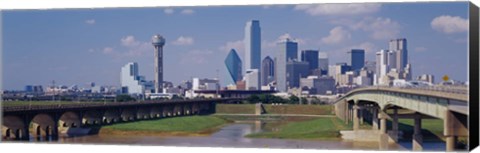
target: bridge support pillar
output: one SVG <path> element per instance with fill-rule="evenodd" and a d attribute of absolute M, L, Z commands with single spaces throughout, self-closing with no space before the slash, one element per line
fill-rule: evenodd
<path fill-rule="evenodd" d="M 387 117 L 386 113 L 382 111 L 383 112 L 378 113 L 378 117 L 380 118 L 380 123 L 379 140 L 379 149 L 382 150 L 387 150 L 388 148 L 388 142 L 387 125 Z"/>
<path fill-rule="evenodd" d="M 415 113 L 414 124 L 414 133 L 412 137 L 412 147 L 413 151 L 419 151 L 423 150 L 423 145 L 422 147 L 423 142 L 423 138 L 421 132 L 421 114 L 417 113 Z"/>
<path fill-rule="evenodd" d="M 451 151 L 455 151 L 455 147 L 457 139 L 456 136 L 446 136 L 446 151 L 450 152 Z"/>
<path fill-rule="evenodd" d="M 359 111 L 359 119 L 360 125 L 363 125 L 364 124 L 364 120 L 365 112 L 363 108 L 360 108 Z"/>
<path fill-rule="evenodd" d="M 394 108 L 393 111 L 392 127 L 392 139 L 396 142 L 398 142 L 398 132 L 399 134 L 398 130 L 399 132 L 398 127 L 398 109 L 396 108 Z"/>
<path fill-rule="evenodd" d="M 359 107 L 357 103 L 359 102 L 355 101 L 355 104 L 353 106 L 353 114 L 352 112 L 353 118 L 353 130 L 355 131 L 359 130 L 359 117 L 358 113 Z"/>
<path fill-rule="evenodd" d="M 375 106 L 372 110 L 372 130 L 379 130 L 378 127 L 378 117 L 377 119 L 378 115 L 378 110 Z"/>

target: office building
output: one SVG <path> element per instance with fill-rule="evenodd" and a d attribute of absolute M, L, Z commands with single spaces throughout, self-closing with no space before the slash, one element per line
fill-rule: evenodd
<path fill-rule="evenodd" d="M 287 38 L 285 41 L 279 43 L 279 50 L 276 54 L 275 63 L 275 75 L 276 87 L 278 91 L 282 92 L 286 92 L 287 90 L 287 69 L 287 61 L 290 60 L 297 59 L 298 45 L 297 43 Z"/>
<path fill-rule="evenodd" d="M 134 94 L 144 94 L 145 87 L 144 86 L 145 81 L 145 77 L 139 75 L 139 71 L 138 64 L 134 62 L 130 62 L 121 68 L 121 79 L 120 77 L 121 82 L 121 86 L 126 88 L 126 91 L 123 93 Z M 93 89 L 95 86 L 91 88 Z"/>
<path fill-rule="evenodd" d="M 165 44 L 165 40 L 161 35 L 157 34 L 152 37 L 152 44 L 154 47 L 154 69 L 155 75 L 154 79 L 155 93 L 159 93 L 163 92 L 163 86 L 162 88 L 163 78 L 163 47 Z"/>
<path fill-rule="evenodd" d="M 359 71 L 364 67 L 365 61 L 365 51 L 362 49 L 352 49 L 352 50 L 348 52 L 349 56 L 349 64 L 352 71 Z"/>
<path fill-rule="evenodd" d="M 408 63 L 408 56 L 407 45 L 407 41 L 405 38 L 401 38 L 399 39 L 394 39 L 390 40 L 389 45 L 389 50 L 396 53 L 395 58 L 395 67 L 399 72 L 403 72 Z"/>
<path fill-rule="evenodd" d="M 206 78 L 202 79 L 198 78 L 193 78 L 192 83 L 192 90 L 217 90 L 219 85 L 219 80 L 217 79 L 210 79 Z"/>
<path fill-rule="evenodd" d="M 328 54 L 325 52 L 319 52 L 318 56 L 319 60 L 318 58 L 318 65 L 319 63 L 318 67 L 320 70 L 321 75 L 328 75 L 329 69 L 329 65 Z"/>
<path fill-rule="evenodd" d="M 262 86 L 266 86 L 267 85 L 273 81 L 274 81 L 275 77 L 275 68 L 274 61 L 271 57 L 267 56 L 262 60 L 261 79 L 262 77 L 261 84 Z"/>
<path fill-rule="evenodd" d="M 260 24 L 258 20 L 252 20 L 248 22 L 247 21 L 245 28 L 244 44 L 245 46 L 245 56 L 244 61 L 245 65 L 245 69 L 260 69 L 261 57 L 261 31 Z"/>
<path fill-rule="evenodd" d="M 295 60 L 289 60 L 287 63 L 287 69 L 286 80 L 287 80 L 286 84 L 288 88 L 295 88 L 300 86 L 300 78 L 304 78 L 308 76 L 309 74 L 309 66 L 308 62 L 303 62 Z"/>
<path fill-rule="evenodd" d="M 258 69 L 247 69 L 246 72 L 244 80 L 245 80 L 246 86 L 246 90 L 259 90 L 261 89 L 260 82 L 260 78 Z"/>
<path fill-rule="evenodd" d="M 313 73 L 314 70 L 319 68 L 319 54 L 318 50 L 302 50 L 301 53 L 301 61 L 306 62 L 308 62 L 309 66 L 309 75 Z"/>
<path fill-rule="evenodd" d="M 435 80 L 434 81 L 434 76 L 429 74 L 423 74 L 417 77 L 418 82 L 419 81 L 423 81 L 428 82 L 432 84 L 434 84 Z"/>
<path fill-rule="evenodd" d="M 224 62 L 230 75 L 232 79 L 232 83 L 234 84 L 242 79 L 242 62 L 236 51 L 233 49 L 231 49 Z"/>
<path fill-rule="evenodd" d="M 302 89 L 307 88 L 309 92 L 309 94 L 321 94 L 319 95 L 334 94 L 335 92 L 335 80 L 333 77 L 327 76 L 309 76 L 306 78 L 301 78 L 300 82 L 300 86 Z"/>

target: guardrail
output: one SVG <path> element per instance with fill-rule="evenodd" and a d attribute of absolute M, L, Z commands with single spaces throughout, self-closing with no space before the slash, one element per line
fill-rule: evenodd
<path fill-rule="evenodd" d="M 35 105 L 13 106 L 3 106 L 3 108 L 2 108 L 4 112 L 23 111 L 30 110 L 44 110 L 67 109 L 89 108 L 102 107 L 109 107 L 132 106 L 139 105 L 162 104 L 184 103 L 201 102 L 218 102 L 232 100 L 241 100 L 238 98 L 231 98 L 225 99 L 219 98 L 216 98 L 212 99 L 204 99 L 184 100 L 180 100 L 158 101 L 150 101 L 134 102 L 136 101 L 128 102 L 93 102 L 81 104 L 82 103 L 76 104 L 57 104 L 39 105 Z"/>

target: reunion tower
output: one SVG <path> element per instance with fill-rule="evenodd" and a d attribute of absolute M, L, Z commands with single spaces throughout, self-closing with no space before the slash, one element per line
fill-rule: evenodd
<path fill-rule="evenodd" d="M 161 35 L 157 34 L 152 37 L 152 44 L 154 47 L 154 62 L 155 76 L 154 81 L 155 89 L 155 93 L 163 93 L 163 47 L 165 43 L 165 40 Z"/>

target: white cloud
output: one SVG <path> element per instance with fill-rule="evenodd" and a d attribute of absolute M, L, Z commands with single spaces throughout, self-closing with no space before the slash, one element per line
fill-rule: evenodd
<path fill-rule="evenodd" d="M 372 33 L 371 36 L 372 38 L 381 40 L 384 39 L 391 39 L 397 37 L 400 32 L 401 27 L 399 23 L 389 18 L 383 18 L 379 17 L 375 18 L 370 17 L 366 17 L 361 21 L 350 25 L 350 28 L 354 30 L 361 30 Z"/>
<path fill-rule="evenodd" d="M 374 13 L 379 11 L 381 7 L 381 4 L 362 4 L 359 3 L 355 4 L 320 4 L 316 5 L 308 4 L 303 4 L 295 6 L 294 10 L 298 10 L 305 11 L 307 14 L 315 16 L 318 15 L 357 15 Z"/>
<path fill-rule="evenodd" d="M 90 20 L 86 20 L 85 23 L 91 25 L 95 24 L 97 22 L 93 19 L 88 19 Z"/>
<path fill-rule="evenodd" d="M 110 54 L 114 53 L 114 49 L 111 47 L 106 47 L 103 49 L 103 53 L 106 54 Z"/>
<path fill-rule="evenodd" d="M 181 36 L 178 38 L 173 42 L 172 43 L 172 44 L 177 45 L 192 45 L 194 43 L 194 39 L 193 37 L 185 36 Z"/>
<path fill-rule="evenodd" d="M 167 14 L 173 14 L 174 13 L 174 9 L 170 8 L 166 8 L 165 10 L 164 8 L 164 13 Z"/>
<path fill-rule="evenodd" d="M 141 43 L 137 41 L 134 36 L 128 35 L 130 36 L 123 37 L 121 40 L 121 44 L 124 46 L 130 47 L 135 46 L 137 46 Z"/>
<path fill-rule="evenodd" d="M 208 59 L 209 56 L 212 56 L 213 52 L 214 51 L 208 50 L 192 50 L 183 55 L 180 61 L 181 63 L 186 64 L 203 64 L 208 63 L 209 60 Z"/>
<path fill-rule="evenodd" d="M 329 31 L 329 36 L 322 38 L 321 41 L 326 44 L 336 44 L 342 42 L 351 38 L 351 34 L 346 30 L 341 27 L 342 26 L 338 26 Z"/>
<path fill-rule="evenodd" d="M 229 52 L 231 49 L 235 49 L 239 55 L 243 55 L 242 54 L 244 50 L 244 45 L 243 40 L 239 40 L 235 41 L 230 41 L 219 47 L 218 49 L 221 51 Z"/>
<path fill-rule="evenodd" d="M 279 36 L 277 40 L 276 39 L 276 43 L 285 41 L 287 38 L 296 42 L 300 44 L 306 44 L 306 40 L 301 38 L 296 38 L 292 37 L 289 33 L 285 33 L 285 34 Z"/>
<path fill-rule="evenodd" d="M 431 26 L 434 30 L 448 34 L 464 32 L 467 32 L 469 27 L 468 26 L 468 20 L 466 19 L 464 19 L 458 16 L 456 16 L 443 15 L 435 18 L 431 21 Z"/>
<path fill-rule="evenodd" d="M 422 52 L 427 51 L 427 48 L 425 47 L 416 47 L 415 46 L 414 51 L 418 52 Z"/>
<path fill-rule="evenodd" d="M 184 14 L 189 15 L 195 13 L 195 11 L 191 9 L 185 9 L 181 11 L 181 14 Z"/>

